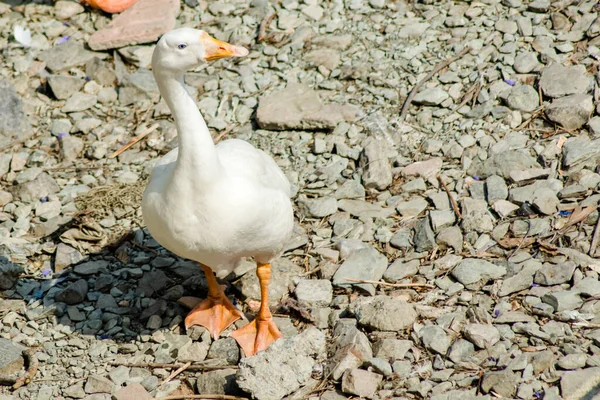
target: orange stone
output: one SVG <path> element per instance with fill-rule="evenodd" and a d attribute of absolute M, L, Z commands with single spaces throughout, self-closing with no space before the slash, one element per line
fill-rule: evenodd
<path fill-rule="evenodd" d="M 155 42 L 161 35 L 174 28 L 176 18 L 180 10 L 180 0 L 137 0 L 133 5 L 111 21 L 106 27 L 94 33 L 90 38 L 88 42 L 89 47 L 94 50 L 103 50 L 122 47 L 130 45 L 149 43 Z"/>

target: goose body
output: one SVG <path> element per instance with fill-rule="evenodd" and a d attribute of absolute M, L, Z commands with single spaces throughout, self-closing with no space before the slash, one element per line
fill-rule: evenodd
<path fill-rule="evenodd" d="M 178 149 L 173 150 L 162 158 L 155 166 L 142 203 L 144 219 L 151 234 L 163 247 L 178 255 L 207 265 L 220 277 L 227 276 L 242 257 L 254 257 L 258 262 L 267 263 L 277 256 L 293 228 L 293 213 L 290 198 L 290 186 L 287 179 L 273 159 L 265 153 L 242 140 L 230 139 L 219 143 L 215 148 L 219 162 L 219 169 L 212 182 L 197 181 L 193 168 L 182 170 L 177 168 Z"/>
<path fill-rule="evenodd" d="M 249 53 L 246 49 L 214 39 L 203 31 L 189 28 L 181 28 L 166 33 L 158 42 L 152 57 L 153 73 L 160 91 L 171 111 L 178 131 L 179 146 L 159 160 L 152 171 L 150 181 L 143 195 L 142 208 L 144 220 L 150 233 L 161 245 L 179 256 L 197 261 L 206 274 L 208 286 L 208 298 L 196 305 L 186 318 L 186 327 L 197 325 L 205 326 L 215 338 L 225 329 L 243 315 L 225 295 L 214 274 L 225 277 L 243 257 L 253 257 L 257 264 L 257 273 L 261 287 L 261 308 L 255 320 L 231 334 L 248 356 L 266 348 L 281 335 L 273 321 L 268 306 L 268 285 L 270 277 L 270 261 L 280 253 L 293 228 L 293 212 L 290 196 L 290 184 L 274 160 L 264 152 L 241 140 L 233 139 L 215 145 L 205 122 L 183 81 L 185 71 L 212 60 L 225 57 L 243 57 Z"/>

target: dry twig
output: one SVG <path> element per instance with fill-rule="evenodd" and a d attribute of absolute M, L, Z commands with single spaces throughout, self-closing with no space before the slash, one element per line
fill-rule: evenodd
<path fill-rule="evenodd" d="M 590 249 L 588 253 L 589 256 L 594 257 L 595 252 L 596 254 L 596 249 L 598 245 L 598 241 L 600 240 L 600 218 L 598 218 L 594 231 L 592 238 L 591 244 L 590 245 Z"/>
<path fill-rule="evenodd" d="M 158 387 L 157 391 L 159 390 L 170 381 L 178 375 L 184 371 L 191 366 L 192 362 L 188 362 L 170 374 Z"/>
<path fill-rule="evenodd" d="M 17 389 L 21 387 L 30 383 L 37 372 L 39 364 L 37 359 L 35 355 L 35 349 L 27 349 L 22 352 L 27 368 L 26 372 L 22 376 L 18 377 L 10 376 L 0 376 L 0 382 L 3 384 L 12 384 L 12 389 Z"/>
<path fill-rule="evenodd" d="M 257 38 L 257 42 L 259 43 L 271 38 L 271 35 L 267 34 L 267 30 L 269 27 L 274 18 L 277 16 L 277 12 L 274 12 L 273 14 L 265 16 L 261 22 L 259 28 L 258 36 Z"/>
<path fill-rule="evenodd" d="M 441 175 L 438 175 L 437 178 L 440 183 L 447 194 L 451 203 L 454 212 L 459 220 L 462 220 L 462 215 L 456 201 L 451 194 L 448 187 L 447 186 L 443 181 Z"/>
<path fill-rule="evenodd" d="M 121 148 L 111 154 L 108 158 L 111 159 L 116 157 L 128 149 L 148 135 L 158 128 L 159 124 L 154 124 L 146 129 L 141 133 L 133 138 Z"/>
<path fill-rule="evenodd" d="M 124 366 L 132 368 L 153 368 L 172 369 L 176 368 L 179 369 L 186 364 L 179 364 L 157 363 L 128 363 L 114 362 L 114 361 L 109 363 L 110 365 L 117 366 Z M 238 367 L 234 365 L 219 365 L 221 366 L 213 365 L 214 366 L 206 365 L 191 365 L 185 369 L 191 371 L 206 371 L 226 369 L 237 369 Z"/>
<path fill-rule="evenodd" d="M 368 280 L 357 279 L 351 278 L 346 278 L 346 281 L 357 283 L 367 283 L 384 286 L 396 288 L 404 288 L 421 287 L 433 289 L 435 286 L 431 284 L 421 283 L 390 283 L 382 281 Z"/>
<path fill-rule="evenodd" d="M 410 106 L 416 94 L 421 87 L 438 72 L 463 56 L 472 49 L 468 46 L 465 46 L 459 53 L 452 57 L 442 62 L 437 64 L 423 79 L 416 84 L 410 92 L 405 101 L 400 114 L 400 119 L 404 120 Z"/>

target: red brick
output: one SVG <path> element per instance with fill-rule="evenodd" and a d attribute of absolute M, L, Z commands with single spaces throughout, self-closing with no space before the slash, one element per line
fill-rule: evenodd
<path fill-rule="evenodd" d="M 94 33 L 90 38 L 88 43 L 91 49 L 96 50 L 102 50 L 127 46 L 131 45 L 155 42 L 160 36 L 175 27 L 175 20 L 180 10 L 180 0 L 138 0 L 137 2 L 114 19 L 104 28 Z"/>

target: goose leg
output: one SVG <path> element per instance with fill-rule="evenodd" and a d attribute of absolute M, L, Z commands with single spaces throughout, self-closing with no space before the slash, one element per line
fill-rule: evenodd
<path fill-rule="evenodd" d="M 246 356 L 251 356 L 260 351 L 264 350 L 271 344 L 281 337 L 280 331 L 272 320 L 272 315 L 269 309 L 268 302 L 268 286 L 271 274 L 270 268 L 270 264 L 261 264 L 259 263 L 257 267 L 257 275 L 260 281 L 261 293 L 261 306 L 258 314 L 252 322 L 245 326 L 231 333 L 231 335 L 238 343 L 244 352 Z"/>
<path fill-rule="evenodd" d="M 224 294 L 224 287 L 218 284 L 212 270 L 207 266 L 200 264 L 206 276 L 208 287 L 208 297 L 195 306 L 190 313 L 186 316 L 185 323 L 186 328 L 196 325 L 200 325 L 206 327 L 215 340 L 219 337 L 220 333 L 237 320 L 243 317 L 242 312 L 236 308 Z"/>

